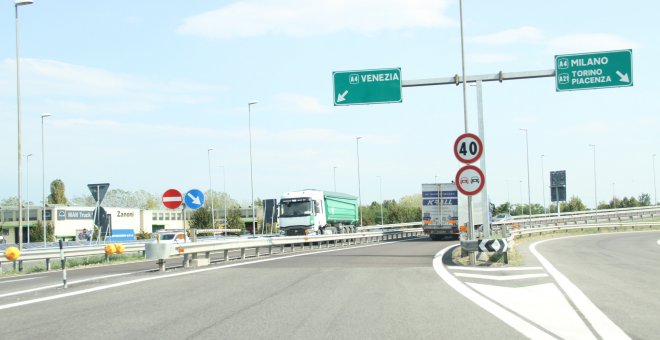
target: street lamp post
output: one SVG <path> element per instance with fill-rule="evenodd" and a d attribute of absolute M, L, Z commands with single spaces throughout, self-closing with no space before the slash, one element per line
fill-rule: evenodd
<path fill-rule="evenodd" d="M 544 164 L 543 159 L 544 161 L 544 154 L 542 154 L 541 157 L 542 178 L 542 188 L 543 200 L 544 214 L 547 214 L 546 200 L 545 191 L 545 181 Z"/>
<path fill-rule="evenodd" d="M 363 137 L 356 137 L 356 141 L 357 159 L 358 189 L 359 206 L 360 218 L 360 226 L 364 225 L 363 224 L 362 204 L 361 203 L 361 193 L 360 172 L 360 168 L 359 147 L 359 140 Z"/>
<path fill-rule="evenodd" d="M 44 125 L 44 119 L 53 115 L 50 113 L 45 113 L 41 115 L 41 126 L 42 158 L 42 216 L 43 238 L 44 248 L 46 247 L 46 243 L 47 239 L 46 235 L 47 231 L 46 224 L 46 206 L 45 183 L 45 160 Z"/>
<path fill-rule="evenodd" d="M 657 194 L 656 179 L 655 160 L 656 154 L 653 154 L 652 156 L 652 160 L 653 168 L 652 166 L 653 172 L 654 191 L 654 197 L 655 205 L 657 205 Z"/>
<path fill-rule="evenodd" d="M 532 212 L 531 203 L 531 193 L 530 182 L 529 157 L 528 136 L 528 129 L 526 128 L 521 128 L 520 130 L 525 132 L 526 148 L 527 170 L 527 177 L 528 197 L 529 219 L 529 226 L 531 227 Z"/>
<path fill-rule="evenodd" d="M 613 208 L 616 209 L 616 202 L 615 197 L 616 199 L 615 190 L 615 182 L 612 182 L 612 193 L 613 197 L 612 202 Z"/>
<path fill-rule="evenodd" d="M 29 159 L 32 155 L 31 153 L 26 155 L 26 210 L 27 232 L 27 243 L 30 243 L 30 212 L 29 191 Z"/>
<path fill-rule="evenodd" d="M 336 170 L 337 166 L 333 166 L 333 177 L 334 189 L 335 193 L 337 189 L 336 188 Z"/>
<path fill-rule="evenodd" d="M 20 6 L 32 4 L 33 0 L 16 0 L 15 3 L 16 47 L 16 76 L 17 98 L 17 133 L 18 155 L 18 226 L 19 246 L 19 250 L 22 250 L 23 241 L 22 222 L 22 192 L 21 184 L 22 178 L 21 174 L 22 170 L 22 149 L 21 118 L 21 108 L 20 85 L 20 68 L 19 45 L 19 32 L 18 7 Z"/>
<path fill-rule="evenodd" d="M 597 188 L 596 166 L 596 145 L 594 144 L 589 144 L 589 146 L 593 148 L 593 162 L 594 182 L 594 204 L 595 202 L 594 208 L 596 213 L 595 218 L 597 223 L 598 218 L 597 215 L 598 209 Z"/>
<path fill-rule="evenodd" d="M 223 174 L 223 185 L 224 205 L 224 209 L 223 207 L 224 213 L 224 220 L 225 238 L 227 235 L 227 201 L 226 182 L 226 177 L 225 168 L 222 164 L 218 167 L 222 168 Z"/>
<path fill-rule="evenodd" d="M 253 181 L 253 174 L 252 153 L 252 149 L 251 126 L 251 106 L 258 103 L 258 101 L 255 100 L 248 102 L 248 107 L 249 129 L 249 141 L 250 149 L 249 147 L 250 163 L 250 171 L 251 193 L 252 217 L 252 224 L 253 236 L 257 237 L 256 236 L 256 218 L 254 198 Z"/>
<path fill-rule="evenodd" d="M 212 218 L 211 229 L 215 228 L 214 208 L 213 195 L 212 177 L 211 172 L 211 165 L 210 154 L 214 149 L 213 147 L 209 147 L 207 150 L 208 167 L 209 179 L 209 199 L 211 203 L 211 210 Z"/>
<path fill-rule="evenodd" d="M 380 208 L 381 222 L 381 226 L 384 225 L 383 205 L 382 192 L 382 176 L 378 176 L 379 180 L 379 184 L 380 202 Z"/>

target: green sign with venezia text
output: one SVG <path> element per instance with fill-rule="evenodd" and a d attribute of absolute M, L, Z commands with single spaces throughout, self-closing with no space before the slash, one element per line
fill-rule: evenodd
<path fill-rule="evenodd" d="M 604 88 L 633 86 L 632 63 L 632 50 L 627 50 L 587 53 L 555 56 L 556 91 L 565 91 Z"/>
<path fill-rule="evenodd" d="M 357 71 L 341 71 L 333 72 L 334 101 L 334 105 L 338 106 L 345 105 L 368 104 L 402 102 L 401 79 L 401 68 L 392 68 L 390 69 L 363 70 Z"/>

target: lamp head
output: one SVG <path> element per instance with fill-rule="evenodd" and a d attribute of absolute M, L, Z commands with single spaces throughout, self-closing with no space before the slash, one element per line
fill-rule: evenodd
<path fill-rule="evenodd" d="M 15 6 L 17 6 L 28 5 L 33 4 L 34 1 L 32 0 L 15 0 Z"/>
<path fill-rule="evenodd" d="M 258 101 L 254 100 L 249 102 L 248 101 L 248 105 L 253 105 L 258 103 Z"/>
<path fill-rule="evenodd" d="M 52 116 L 52 114 L 50 113 L 45 113 L 40 116 L 43 118 L 44 118 Z"/>

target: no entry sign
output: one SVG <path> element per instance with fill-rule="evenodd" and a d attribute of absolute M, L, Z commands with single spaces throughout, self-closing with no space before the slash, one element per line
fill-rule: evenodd
<path fill-rule="evenodd" d="M 169 189 L 163 194 L 162 199 L 163 205 L 167 208 L 171 209 L 175 209 L 179 207 L 182 203 L 182 196 L 180 192 L 178 190 L 174 189 Z"/>

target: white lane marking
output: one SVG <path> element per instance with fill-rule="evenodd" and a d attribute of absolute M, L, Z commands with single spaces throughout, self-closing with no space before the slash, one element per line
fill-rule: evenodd
<path fill-rule="evenodd" d="M 19 291 L 2 294 L 0 294 L 0 298 L 24 294 L 49 289 L 62 287 L 62 282 L 57 284 L 49 285 L 30 289 Z M 76 281 L 72 281 L 68 282 L 68 285 L 73 285 L 91 281 L 109 278 L 124 276 L 136 273 L 147 272 L 152 270 L 146 270 L 144 271 L 131 272 L 116 274 L 93 277 Z"/>
<path fill-rule="evenodd" d="M 82 290 L 73 292 L 66 293 L 40 298 L 2 305 L 0 305 L 0 310 L 2 310 L 48 301 L 60 299 L 109 289 L 144 282 L 194 274 L 210 271 L 213 271 L 259 263 L 274 261 L 278 260 L 324 253 L 378 246 L 410 241 L 411 240 L 400 240 L 398 241 L 392 241 L 368 244 L 367 245 L 357 246 L 319 251 L 265 259 L 225 265 L 218 267 L 212 267 L 182 272 L 144 278 L 121 282 Z M 61 287 L 61 284 L 53 286 L 55 287 Z"/>
<path fill-rule="evenodd" d="M 469 286 L 499 303 L 509 309 L 537 324 L 563 339 L 597 339 L 563 295 L 554 283 L 548 283 L 524 287 L 506 287 L 472 283 L 467 283 Z"/>
<path fill-rule="evenodd" d="M 4 280 L 0 281 L 0 284 L 9 283 L 17 282 L 22 281 L 32 280 L 42 278 L 46 276 L 40 276 L 36 277 L 24 278 L 12 280 Z"/>
<path fill-rule="evenodd" d="M 660 240 L 657 241 L 658 245 L 660 245 Z"/>
<path fill-rule="evenodd" d="M 592 326 L 597 333 L 604 339 L 631 339 L 628 335 L 615 324 L 599 309 L 591 302 L 587 296 L 560 272 L 546 259 L 535 249 L 538 244 L 558 239 L 549 239 L 536 242 L 529 246 L 530 251 L 539 261 L 545 268 L 548 273 L 552 276 L 560 287 Z"/>
<path fill-rule="evenodd" d="M 458 292 L 481 307 L 529 338 L 536 339 L 556 339 L 551 335 L 532 324 L 472 290 L 462 283 L 450 273 L 446 269 L 442 261 L 444 254 L 451 248 L 457 247 L 459 245 L 453 245 L 443 249 L 434 256 L 433 263 L 434 271 L 449 285 Z"/>
<path fill-rule="evenodd" d="M 513 275 L 507 275 L 503 276 L 495 275 L 484 275 L 478 274 L 458 273 L 453 274 L 458 277 L 474 278 L 479 279 L 490 280 L 501 281 L 518 280 L 522 280 L 532 278 L 536 278 L 547 277 L 548 275 L 544 273 L 535 274 Z"/>
<path fill-rule="evenodd" d="M 448 269 L 452 270 L 473 271 L 496 272 L 519 271 L 543 270 L 543 267 L 513 267 L 491 268 L 470 267 L 460 266 L 447 266 Z"/>

